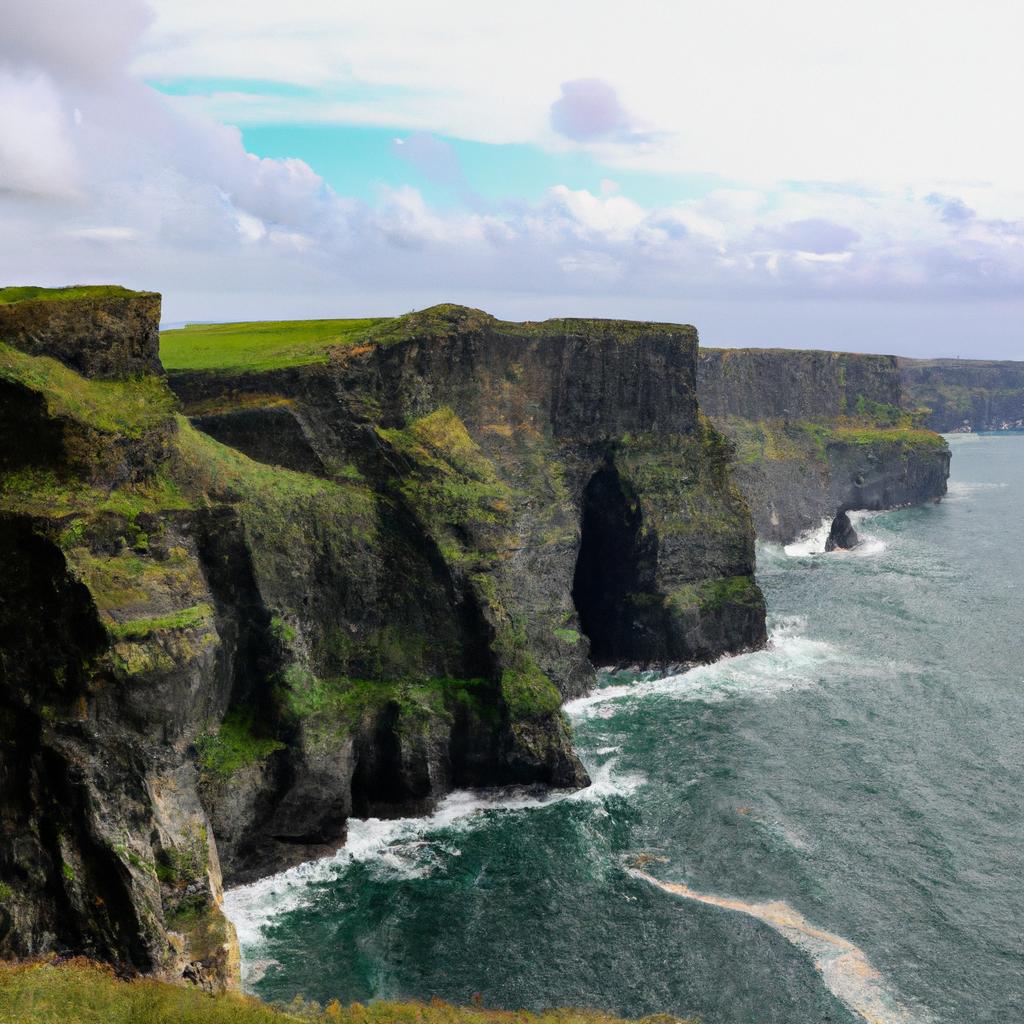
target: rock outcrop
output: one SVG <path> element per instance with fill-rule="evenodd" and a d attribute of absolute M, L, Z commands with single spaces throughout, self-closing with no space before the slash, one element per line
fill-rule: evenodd
<path fill-rule="evenodd" d="M 18 288 L 0 289 L 0 339 L 29 354 L 52 356 L 83 375 L 93 378 L 116 378 L 136 374 L 158 374 L 162 372 L 159 356 L 159 326 L 160 296 L 155 293 L 133 292 L 116 286 L 106 287 L 75 287 L 62 289 Z"/>
<path fill-rule="evenodd" d="M 950 458 L 948 447 L 939 435 L 921 427 L 904 408 L 896 357 L 812 351 L 743 349 L 733 350 L 701 349 L 699 360 L 698 391 L 702 409 L 738 449 L 733 475 L 750 506 L 760 538 L 785 543 L 843 512 L 856 509 L 879 510 L 935 500 L 945 494 Z"/>
<path fill-rule="evenodd" d="M 923 410 L 925 424 L 931 429 L 945 433 L 956 432 L 1024 430 L 1024 362 L 947 359 L 930 360 L 900 359 L 899 366 L 904 407 L 909 411 Z"/>
<path fill-rule="evenodd" d="M 829 552 L 837 550 L 849 550 L 857 546 L 859 538 L 847 512 L 842 510 L 836 516 L 831 525 L 829 533 L 825 543 L 825 551 Z"/>
<path fill-rule="evenodd" d="M 441 307 L 387 322 L 318 364 L 262 373 L 177 373 L 170 381 L 193 421 L 179 414 L 156 356 L 157 299 L 75 291 L 8 298 L 10 324 L 38 322 L 17 305 L 51 303 L 44 327 L 0 336 L 0 559 L 5 579 L 0 610 L 0 954 L 29 955 L 52 949 L 83 952 L 134 970 L 221 987 L 236 978 L 234 932 L 219 910 L 222 880 L 243 881 L 338 847 L 349 815 L 420 812 L 453 786 L 585 785 L 559 704 L 592 684 L 593 663 L 687 663 L 764 643 L 764 601 L 753 579 L 753 531 L 747 506 L 730 479 L 731 447 L 701 415 L 696 402 L 696 332 L 680 326 L 581 320 L 512 325 L 461 307 Z M 74 321 L 77 302 L 90 325 Z"/>

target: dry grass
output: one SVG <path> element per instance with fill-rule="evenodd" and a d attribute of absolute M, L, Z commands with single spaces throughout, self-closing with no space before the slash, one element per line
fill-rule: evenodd
<path fill-rule="evenodd" d="M 284 1008 L 273 1007 L 253 998 L 235 994 L 210 996 L 196 989 L 144 979 L 122 982 L 108 969 L 84 958 L 64 962 L 0 963 L 0 1023 L 5 1024 L 284 1024 L 295 1021 L 340 1024 L 622 1024 L 618 1019 L 602 1012 L 562 1009 L 540 1013 L 497 1011 L 480 1007 L 458 1008 L 434 999 L 430 1004 L 380 1002 L 342 1006 L 336 1001 L 324 1007 L 298 1000 Z M 646 1018 L 647 1024 L 697 1024 L 666 1016 Z"/>

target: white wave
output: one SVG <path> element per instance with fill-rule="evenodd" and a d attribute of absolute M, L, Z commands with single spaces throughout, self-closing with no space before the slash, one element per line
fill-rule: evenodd
<path fill-rule="evenodd" d="M 266 927 L 280 915 L 307 905 L 315 896 L 317 887 L 339 877 L 353 863 L 371 863 L 376 875 L 396 879 L 428 876 L 447 858 L 462 855 L 450 833 L 486 825 L 493 813 L 532 810 L 565 801 L 599 803 L 609 797 L 629 795 L 647 781 L 641 773 L 618 773 L 616 759 L 589 766 L 591 786 L 578 791 L 548 790 L 454 791 L 442 799 L 432 813 L 420 817 L 393 819 L 349 819 L 346 844 L 333 855 L 310 861 L 264 879 L 224 891 L 224 912 L 236 927 L 244 963 L 255 962 L 252 957 L 260 948 Z"/>
<path fill-rule="evenodd" d="M 856 557 L 860 558 L 877 556 L 887 550 L 888 544 L 876 536 L 868 532 L 865 526 L 878 517 L 887 513 L 880 511 L 868 511 L 862 510 L 848 512 L 852 524 L 858 535 L 858 544 L 852 549 L 845 551 L 840 550 L 832 553 L 840 557 Z"/>
<path fill-rule="evenodd" d="M 630 868 L 628 873 L 668 893 L 701 903 L 748 915 L 768 925 L 794 945 L 809 955 L 830 991 L 848 1007 L 870 1024 L 920 1024 L 931 1019 L 929 1015 L 914 1011 L 902 1004 L 885 979 L 871 964 L 863 951 L 847 939 L 816 927 L 792 907 L 782 901 L 755 903 L 697 892 L 686 885 L 660 881 L 638 868 Z"/>
<path fill-rule="evenodd" d="M 799 537 L 796 541 L 783 546 L 784 553 L 791 557 L 804 557 L 824 553 L 825 547 L 831 528 L 831 519 L 825 517 L 819 526 L 811 528 Z"/>
<path fill-rule="evenodd" d="M 860 510 L 848 512 L 852 524 L 858 535 L 858 543 L 854 548 L 846 550 L 838 549 L 827 554 L 836 558 L 853 557 L 861 558 L 877 556 L 887 549 L 886 542 L 864 530 L 865 523 L 883 512 Z M 795 541 L 782 547 L 783 553 L 791 558 L 807 558 L 826 554 L 825 548 L 831 528 L 832 519 L 825 518 L 820 525 L 805 532 Z"/>
<path fill-rule="evenodd" d="M 697 666 L 675 675 L 601 687 L 586 696 L 567 703 L 563 710 L 573 719 L 608 717 L 616 713 L 618 702 L 633 702 L 654 696 L 716 703 L 739 696 L 769 698 L 789 691 L 812 688 L 817 685 L 823 664 L 840 656 L 830 644 L 810 639 L 802 634 L 807 622 L 799 616 L 778 619 L 771 631 L 767 649 L 736 655 L 728 655 L 711 664 Z"/>

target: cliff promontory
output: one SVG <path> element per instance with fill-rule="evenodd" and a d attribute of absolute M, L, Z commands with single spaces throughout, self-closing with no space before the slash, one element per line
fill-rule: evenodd
<path fill-rule="evenodd" d="M 452 787 L 521 784 L 574 787 L 587 784 L 559 706 L 591 685 L 595 663 L 684 664 L 759 645 L 765 640 L 763 599 L 753 579 L 753 531 L 748 507 L 730 478 L 731 447 L 697 409 L 696 331 L 682 326 L 579 320 L 512 325 L 475 310 L 447 305 L 393 320 L 351 323 L 310 355 L 220 360 L 165 376 L 156 350 L 159 298 L 117 289 L 4 291 L 0 332 L 0 729 L 0 953 L 82 952 L 132 970 L 221 987 L 236 978 L 236 943 L 220 910 L 221 884 L 249 879 L 338 848 L 349 816 L 418 813 Z"/>
<path fill-rule="evenodd" d="M 899 366 L 904 406 L 909 410 L 922 409 L 926 426 L 941 432 L 1024 430 L 1024 362 L 947 359 L 928 360 L 900 359 Z"/>
<path fill-rule="evenodd" d="M 902 409 L 903 397 L 896 357 L 778 349 L 700 349 L 698 387 L 700 405 L 716 427 L 736 445 L 737 456 L 733 474 L 752 511 L 759 537 L 785 543 L 823 522 L 852 510 L 879 510 L 935 500 L 945 494 L 950 455 L 944 440 Z"/>

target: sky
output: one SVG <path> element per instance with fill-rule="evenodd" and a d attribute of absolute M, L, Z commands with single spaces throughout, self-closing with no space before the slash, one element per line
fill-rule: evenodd
<path fill-rule="evenodd" d="M 116 283 L 163 292 L 165 322 L 387 315 L 450 300 L 480 307 L 509 320 L 578 314 L 695 323 L 705 344 L 799 346 L 931 356 L 1024 359 L 1024 65 L 1024 6 L 1016 2 L 755 0 L 653 0 L 436 1 L 259 0 L 0 0 L 0 284 Z"/>

